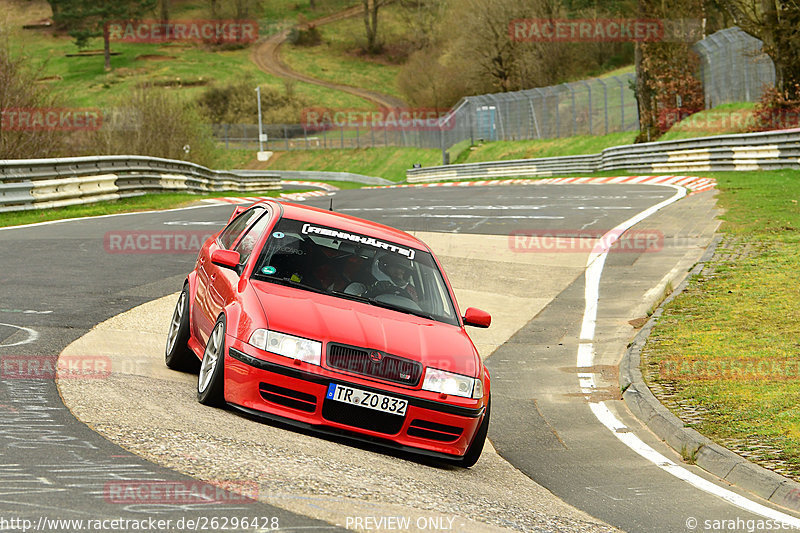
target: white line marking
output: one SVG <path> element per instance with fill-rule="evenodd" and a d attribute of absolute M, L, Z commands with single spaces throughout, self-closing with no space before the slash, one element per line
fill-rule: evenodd
<path fill-rule="evenodd" d="M 534 215 L 511 215 L 491 216 L 477 215 L 455 214 L 451 215 L 441 214 L 429 214 L 423 213 L 421 214 L 406 214 L 388 215 L 394 218 L 435 218 L 458 219 L 536 219 L 559 220 L 564 219 L 564 216 L 550 216 L 542 215 L 538 216 Z"/>
<path fill-rule="evenodd" d="M 0 326 L 4 326 L 12 328 L 18 329 L 27 333 L 28 337 L 24 340 L 9 344 L 0 344 L 0 348 L 3 348 L 17 346 L 34 342 L 39 338 L 39 333 L 32 329 L 26 327 L 3 323 L 0 323 Z"/>
<path fill-rule="evenodd" d="M 622 442 L 638 454 L 665 471 L 703 491 L 716 496 L 742 509 L 796 528 L 800 527 L 800 519 L 765 506 L 717 485 L 678 465 L 645 443 L 611 412 L 605 402 L 591 402 L 590 408 L 596 418 Z M 578 347 L 576 367 L 580 368 L 593 367 L 595 354 L 593 344 L 599 296 L 599 284 L 608 250 L 621 235 L 625 231 L 662 208 L 678 200 L 686 195 L 686 189 L 673 185 L 664 185 L 676 189 L 676 193 L 670 198 L 645 210 L 614 228 L 599 240 L 606 248 L 600 253 L 593 253 L 588 257 L 585 275 L 585 307 L 580 336 L 581 342 Z M 594 373 L 579 373 L 578 377 L 582 393 L 589 395 L 596 389 Z"/>
<path fill-rule="evenodd" d="M 210 204 L 206 205 L 198 205 L 186 207 L 160 210 L 154 210 L 119 213 L 103 215 L 88 216 L 71 218 L 48 221 L 14 226 L 0 227 L 0 231 L 4 231 L 57 224 L 85 220 L 92 220 L 112 217 L 138 215 L 158 213 L 163 213 L 212 207 L 219 207 L 224 204 Z"/>

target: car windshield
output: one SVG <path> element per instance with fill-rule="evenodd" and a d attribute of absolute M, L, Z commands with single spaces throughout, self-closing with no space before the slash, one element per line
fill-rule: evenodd
<path fill-rule="evenodd" d="M 291 219 L 282 219 L 276 225 L 261 251 L 253 276 L 260 280 L 288 285 L 341 298 L 345 298 L 420 316 L 458 326 L 457 315 L 441 273 L 430 253 L 414 248 L 409 248 L 381 239 Z"/>

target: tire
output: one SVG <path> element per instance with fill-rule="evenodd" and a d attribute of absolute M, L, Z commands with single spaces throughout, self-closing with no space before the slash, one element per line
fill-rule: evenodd
<path fill-rule="evenodd" d="M 491 401 L 491 397 L 488 398 L 486 409 L 483 420 L 474 437 L 472 442 L 463 457 L 455 461 L 457 465 L 466 468 L 473 466 L 480 458 L 488 432 L 490 416 Z"/>
<path fill-rule="evenodd" d="M 198 375 L 197 400 L 202 404 L 210 406 L 224 406 L 224 372 L 225 338 L 225 320 L 223 315 L 217 321 L 209 337 L 200 366 L 200 370 Z"/>
<path fill-rule="evenodd" d="M 196 372 L 199 367 L 198 358 L 188 346 L 189 334 L 189 288 L 186 284 L 180 294 L 174 310 L 167 338 L 165 353 L 165 362 L 167 367 L 174 370 Z"/>

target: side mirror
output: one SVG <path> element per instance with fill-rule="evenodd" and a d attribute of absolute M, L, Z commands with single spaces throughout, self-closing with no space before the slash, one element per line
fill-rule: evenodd
<path fill-rule="evenodd" d="M 464 319 L 464 324 L 468 326 L 487 328 L 491 325 L 491 315 L 488 313 L 479 309 L 473 308 L 466 308 Z"/>
<path fill-rule="evenodd" d="M 234 270 L 238 272 L 240 258 L 240 254 L 235 251 L 222 249 L 218 249 L 211 253 L 211 262 L 218 266 Z"/>
<path fill-rule="evenodd" d="M 228 221 L 228 223 L 229 223 L 241 213 L 246 210 L 245 206 L 238 205 L 240 206 L 236 206 L 233 212 Z"/>

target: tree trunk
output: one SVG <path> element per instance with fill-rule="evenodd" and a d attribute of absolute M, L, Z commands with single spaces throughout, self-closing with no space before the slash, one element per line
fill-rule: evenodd
<path fill-rule="evenodd" d="M 170 0 L 160 0 L 160 12 L 161 22 L 166 23 L 169 21 L 170 4 Z"/>
<path fill-rule="evenodd" d="M 634 142 L 648 142 L 657 138 L 660 134 L 656 118 L 657 114 L 657 108 L 656 96 L 651 88 L 650 83 L 652 75 L 649 71 L 644 60 L 646 52 L 647 43 L 635 42 L 635 70 L 636 74 L 635 83 L 635 92 L 639 117 L 639 134 Z"/>
<path fill-rule="evenodd" d="M 105 64 L 104 67 L 106 72 L 111 71 L 110 54 L 110 34 L 108 24 L 104 24 L 103 27 L 104 53 Z"/>
<path fill-rule="evenodd" d="M 380 4 L 380 0 L 363 0 L 364 10 L 364 21 L 366 30 L 367 42 L 367 52 L 374 53 L 378 51 L 377 41 L 378 21 L 378 12 Z"/>

